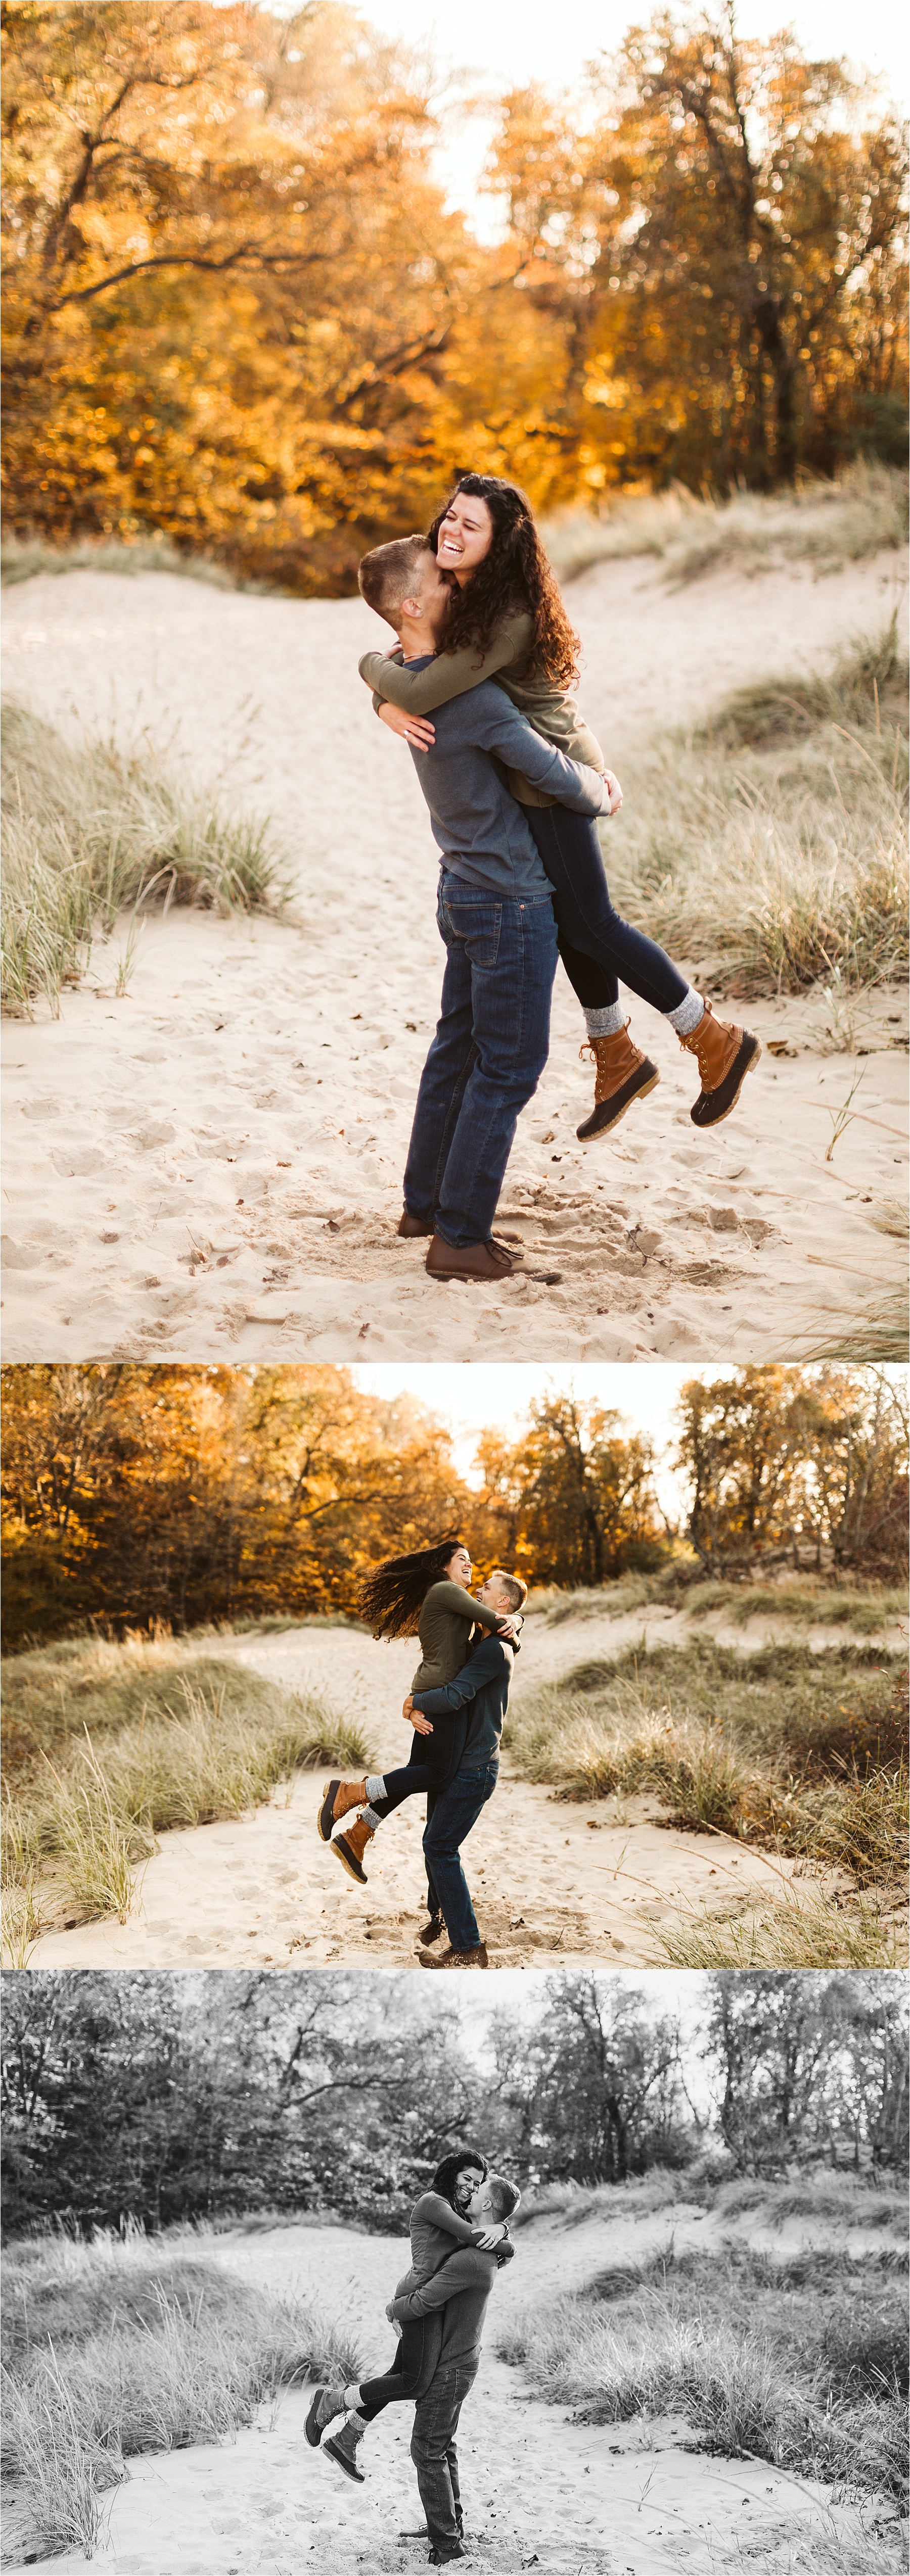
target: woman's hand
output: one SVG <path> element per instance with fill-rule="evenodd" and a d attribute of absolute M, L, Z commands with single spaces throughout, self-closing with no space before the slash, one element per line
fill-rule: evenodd
<path fill-rule="evenodd" d="M 603 809 L 611 817 L 620 810 L 623 802 L 623 796 L 620 784 L 614 773 L 608 769 L 603 772 L 604 781 L 608 791 L 609 801 L 607 807 Z"/>
<path fill-rule="evenodd" d="M 435 729 L 432 723 L 407 713 L 389 702 L 384 702 L 377 711 L 380 718 L 392 731 L 417 748 L 425 752 L 433 748 L 435 743 Z"/>
<path fill-rule="evenodd" d="M 479 2240 L 479 2250 L 492 2251 L 501 2241 L 505 2234 L 505 2223 L 499 2223 L 484 2231 Z"/>
<path fill-rule="evenodd" d="M 496 1632 L 498 1636 L 510 1642 L 514 1642 L 518 1633 L 514 1620 L 506 1619 L 498 1622 Z"/>
<path fill-rule="evenodd" d="M 403 1703 L 402 1715 L 405 1719 L 410 1722 L 417 1733 L 424 1735 L 432 1735 L 433 1731 L 432 1723 L 424 1717 L 422 1713 L 415 1709 L 410 1693 Z"/>

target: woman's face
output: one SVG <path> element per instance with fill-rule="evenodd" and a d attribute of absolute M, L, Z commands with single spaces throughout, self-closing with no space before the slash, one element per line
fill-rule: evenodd
<path fill-rule="evenodd" d="M 437 536 L 437 561 L 441 571 L 451 573 L 460 584 L 467 580 L 489 553 L 493 541 L 494 527 L 491 513 L 485 500 L 457 492 L 442 521 Z"/>
<path fill-rule="evenodd" d="M 456 2207 L 460 2215 L 464 2213 L 483 2179 L 480 2167 L 466 2167 L 459 2172 L 454 2185 L 454 2198 Z"/>
<path fill-rule="evenodd" d="M 462 1547 L 457 1550 L 446 1565 L 446 1579 L 459 1583 L 464 1588 L 469 1588 L 472 1577 L 472 1562 L 468 1551 Z"/>

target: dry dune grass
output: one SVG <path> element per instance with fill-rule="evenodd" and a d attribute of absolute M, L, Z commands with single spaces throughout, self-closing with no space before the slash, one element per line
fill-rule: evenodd
<path fill-rule="evenodd" d="M 814 1655 L 801 1639 L 768 1646 L 743 1656 L 711 1639 L 697 1638 L 686 1645 L 648 1645 L 574 1666 L 559 1680 L 523 1694 L 509 1718 L 508 1750 L 526 1777 L 548 1782 L 564 1797 L 586 1798 L 651 1790 L 670 1811 L 674 1826 L 720 1831 L 848 1869 L 859 1884 L 883 1890 L 903 1870 L 906 1824 L 905 1718 L 898 1680 L 901 1659 L 875 1647 L 839 1646 Z"/>
<path fill-rule="evenodd" d="M 739 995 L 800 992 L 816 984 L 828 1015 L 842 1020 L 850 994 L 907 972 L 907 804 L 906 673 L 894 620 L 879 638 L 856 644 L 825 678 L 774 676 L 721 704 L 702 732 L 667 736 L 636 762 L 621 836 L 608 850 L 616 900 L 672 953 L 697 962 L 701 978 Z"/>
<path fill-rule="evenodd" d="M 294 1694 L 233 1661 L 135 1637 L 117 1645 L 98 1639 L 48 1649 L 7 1663 L 7 1758 L 2 1841 L 4 1951 L 10 1965 L 24 1966 L 40 1927 L 40 1877 L 49 1862 L 59 1866 L 77 1914 L 84 1919 L 113 1911 L 124 1921 L 135 1900 L 137 1867 L 155 1850 L 157 1832 L 176 1825 L 193 1826 L 255 1808 L 297 1769 L 330 1763 L 362 1769 L 368 1755 L 362 1732 L 314 1693 Z"/>
<path fill-rule="evenodd" d="M 907 2257 L 902 2247 L 848 2256 L 841 2240 L 845 2225 L 902 2227 L 900 2189 L 835 2172 L 784 2185 L 749 2178 L 694 2190 L 688 2176 L 643 2177 L 653 2190 L 642 2204 L 635 2183 L 611 2194 L 576 2190 L 564 2211 L 565 2223 L 577 2224 L 593 2214 L 656 2208 L 653 2186 L 675 2182 L 674 2199 L 696 2197 L 739 2231 L 678 2248 L 672 2230 L 642 2256 L 603 2268 L 582 2290 L 521 2313 L 499 2339 L 501 2357 L 522 2365 L 537 2395 L 580 2411 L 583 2422 L 616 2424 L 641 2414 L 685 2414 L 707 2448 L 757 2456 L 818 2480 L 897 2498 L 904 2490 L 907 2371 L 904 2322 Z M 834 2230 L 831 2244 L 788 2252 L 747 2241 L 741 2222 L 777 2233 L 786 2219 L 800 2218 Z M 559 2209 L 551 2189 L 528 2211 L 528 2221 Z"/>
<path fill-rule="evenodd" d="M 186 2229 L 152 2241 L 134 2226 L 121 2238 L 101 2232 L 90 2244 L 61 2237 L 23 2241 L 6 2258 L 3 2467 L 22 2482 L 37 2532 L 52 2549 L 81 2544 L 90 2557 L 103 2532 L 105 2492 L 122 2480 L 130 2456 L 231 2439 L 284 2384 L 309 2377 L 350 2378 L 362 2363 L 354 2339 L 293 2296 L 275 2298 L 252 2289 L 201 2252 L 198 2237 Z"/>
<path fill-rule="evenodd" d="M 631 1573 L 606 1586 L 564 1591 L 555 1586 L 535 1588 L 529 1595 L 527 1611 L 542 1616 L 547 1627 L 555 1627 L 570 1619 L 607 1616 L 615 1619 L 652 1602 L 671 1605 L 693 1620 L 721 1610 L 726 1620 L 741 1628 L 756 1616 L 797 1621 L 808 1626 L 845 1626 L 858 1635 L 880 1634 L 892 1622 L 905 1619 L 907 1607 L 906 1589 L 897 1585 L 861 1584 L 848 1577 L 837 1582 L 813 1578 L 741 1582 L 697 1579 L 694 1557 L 681 1564 L 675 1561 L 655 1576 Z"/>
<path fill-rule="evenodd" d="M 899 548 L 907 537 L 907 477 L 872 460 L 858 460 L 837 481 L 807 480 L 797 487 L 766 496 L 740 488 L 726 499 L 696 494 L 678 483 L 663 493 L 610 502 L 600 515 L 578 510 L 562 512 L 545 529 L 550 556 L 561 578 L 568 581 L 599 561 L 640 554 L 660 557 L 671 580 L 684 583 L 727 562 L 754 571 L 774 556 L 809 559 L 824 564 L 859 560 L 883 548 Z"/>
<path fill-rule="evenodd" d="M 216 795 L 192 788 L 148 745 L 130 754 L 98 740 L 74 748 L 49 723 L 12 701 L 2 715 L 2 838 L 3 842 L 2 997 L 7 1010 L 27 1015 L 40 994 L 57 1013 L 62 988 L 87 973 L 94 939 L 110 936 L 119 915 L 130 906 L 134 919 L 117 966 L 117 991 L 125 991 L 132 967 L 139 907 L 151 898 L 240 909 L 280 908 L 287 890 L 268 822 L 242 811 L 230 813 Z"/>

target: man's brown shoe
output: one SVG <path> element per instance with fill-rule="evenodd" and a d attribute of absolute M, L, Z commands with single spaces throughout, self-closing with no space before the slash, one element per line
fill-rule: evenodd
<path fill-rule="evenodd" d="M 330 1779 L 323 1790 L 317 1820 L 319 1833 L 324 1842 L 331 1842 L 333 1826 L 352 1810 L 367 1805 L 366 1777 L 358 1781 L 346 1781 L 336 1778 Z"/>
<path fill-rule="evenodd" d="M 363 1855 L 375 1829 L 360 1816 L 349 1829 L 331 1842 L 330 1849 L 343 1865 L 350 1876 L 363 1886 L 368 1883 L 362 1864 Z"/>
<path fill-rule="evenodd" d="M 706 1000 L 703 1015 L 695 1030 L 680 1038 L 680 1046 L 697 1057 L 702 1089 L 690 1112 L 691 1121 L 701 1128 L 709 1128 L 725 1119 L 736 1104 L 746 1073 L 757 1065 L 762 1051 L 759 1038 L 744 1028 L 717 1020 L 714 1016 L 711 1002 Z"/>
<path fill-rule="evenodd" d="M 653 1091 L 660 1079 L 659 1069 L 628 1038 L 628 1020 L 621 1031 L 609 1035 L 592 1037 L 579 1049 L 580 1057 L 591 1052 L 595 1061 L 595 1109 L 576 1131 L 578 1140 L 587 1143 L 606 1135 L 623 1117 L 636 1098 L 641 1098 Z"/>
<path fill-rule="evenodd" d="M 418 1946 L 422 1948 L 439 1939 L 445 1928 L 443 1916 L 439 1915 L 431 1915 L 417 1936 L 418 1940 Z"/>
<path fill-rule="evenodd" d="M 440 1969 L 470 1970 L 488 1968 L 489 1964 L 486 1946 L 482 1943 L 471 1950 L 458 1952 L 449 1945 L 437 1958 L 421 1953 L 419 1963 L 423 1967 L 435 1970 Z"/>
<path fill-rule="evenodd" d="M 524 1262 L 524 1254 L 494 1238 L 465 1247 L 452 1247 L 435 1231 L 427 1253 L 426 1270 L 431 1277 L 479 1279 L 501 1283 L 509 1278 Z"/>
<path fill-rule="evenodd" d="M 432 1219 L 423 1220 L 413 1216 L 404 1208 L 397 1230 L 399 1237 L 410 1239 L 431 1237 L 433 1231 Z"/>

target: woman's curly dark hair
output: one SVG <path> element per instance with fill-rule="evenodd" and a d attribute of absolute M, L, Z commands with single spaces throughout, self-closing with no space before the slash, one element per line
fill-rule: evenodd
<path fill-rule="evenodd" d="M 463 587 L 452 584 L 452 600 L 440 648 L 446 654 L 473 645 L 482 658 L 506 616 L 518 609 L 528 610 L 534 622 L 528 676 L 540 675 L 569 687 L 578 680 L 580 642 L 567 617 L 556 579 L 541 542 L 528 496 L 517 485 L 496 477 L 470 473 L 461 477 L 427 533 L 427 544 L 436 552 L 441 523 L 458 492 L 484 501 L 492 516 L 493 534 L 490 551 Z"/>
<path fill-rule="evenodd" d="M 465 1543 L 456 1533 L 427 1548 L 401 1557 L 383 1561 L 364 1579 L 359 1596 L 359 1613 L 370 1625 L 375 1637 L 394 1638 L 417 1634 L 420 1611 L 427 1592 L 433 1584 L 444 1579 L 448 1564 Z"/>
<path fill-rule="evenodd" d="M 459 2174 L 468 2169 L 479 2169 L 482 2178 L 485 2182 L 489 2170 L 487 2160 L 479 2153 L 468 2150 L 453 2152 L 442 2160 L 433 2176 L 428 2188 L 446 2199 L 451 2207 L 455 2209 L 454 2187 Z"/>

